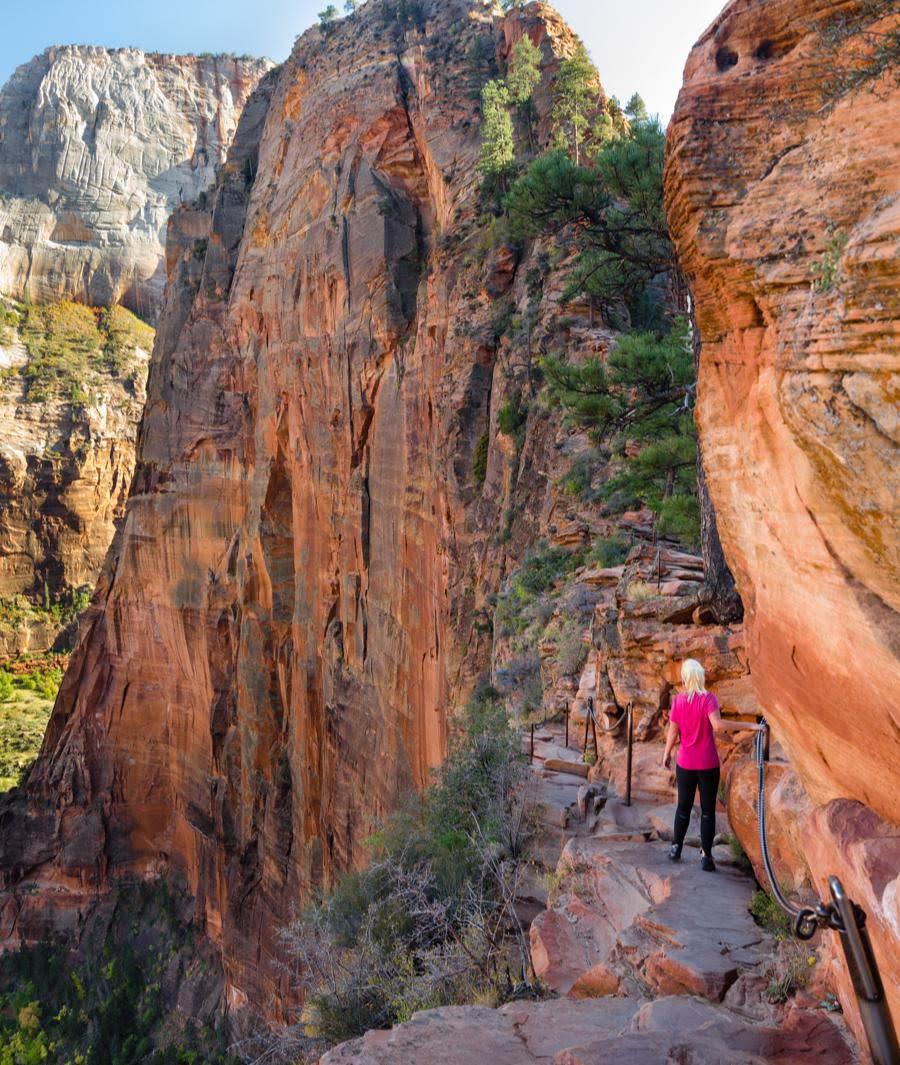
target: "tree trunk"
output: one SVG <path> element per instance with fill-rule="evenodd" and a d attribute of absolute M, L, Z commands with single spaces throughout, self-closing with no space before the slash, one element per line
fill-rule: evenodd
<path fill-rule="evenodd" d="M 709 602 L 719 623 L 737 622 L 743 619 L 743 605 L 732 574 L 726 560 L 718 532 L 715 512 L 708 489 L 703 464 L 703 451 L 702 440 L 698 437 L 697 460 L 697 479 L 700 516 L 701 544 L 705 570 L 705 580 Z M 699 360 L 701 345 L 699 334 L 692 317 L 692 336 L 695 367 L 699 368 Z"/>
<path fill-rule="evenodd" d="M 743 605 L 732 574 L 726 560 L 718 533 L 715 513 L 706 483 L 702 460 L 702 447 L 698 447 L 697 472 L 702 551 L 705 571 L 705 581 L 709 596 L 709 602 L 719 623 L 739 622 L 743 617 Z"/>

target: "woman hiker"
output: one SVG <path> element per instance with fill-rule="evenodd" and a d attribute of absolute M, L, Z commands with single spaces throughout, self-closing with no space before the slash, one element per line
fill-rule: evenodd
<path fill-rule="evenodd" d="M 670 860 L 679 862 L 690 819 L 696 792 L 699 786 L 701 813 L 700 830 L 701 840 L 701 869 L 713 873 L 716 867 L 711 855 L 715 833 L 715 812 L 720 776 L 720 763 L 714 733 L 726 730 L 758 730 L 761 725 L 722 720 L 716 696 L 705 689 L 705 671 L 697 660 L 689 659 L 682 663 L 681 674 L 684 691 L 676 696 L 672 703 L 663 762 L 665 769 L 670 767 L 673 748 L 679 744 L 676 763 L 677 803 L 673 831 L 674 841 L 668 853 Z"/>

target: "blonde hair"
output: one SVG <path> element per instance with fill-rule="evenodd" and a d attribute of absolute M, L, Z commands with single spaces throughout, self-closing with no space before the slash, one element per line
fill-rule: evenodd
<path fill-rule="evenodd" d="M 695 694 L 705 694 L 705 672 L 701 663 L 693 659 L 687 659 L 681 665 L 681 676 L 684 687 L 690 702 Z"/>

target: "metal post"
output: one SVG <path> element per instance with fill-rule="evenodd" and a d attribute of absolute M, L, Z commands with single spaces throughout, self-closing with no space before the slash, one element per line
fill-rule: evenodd
<path fill-rule="evenodd" d="M 626 710 L 627 722 L 626 720 L 627 736 L 626 765 L 626 789 L 624 805 L 631 806 L 632 774 L 633 752 L 633 710 L 632 703 L 629 702 Z"/>
<path fill-rule="evenodd" d="M 595 713 L 592 704 L 590 711 L 590 716 L 594 747 L 595 759 L 599 762 L 599 746 L 597 732 L 597 725 Z"/>
<path fill-rule="evenodd" d="M 531 723 L 530 730 L 530 762 L 534 762 L 534 732 L 535 728 L 534 723 Z"/>
<path fill-rule="evenodd" d="M 865 924 L 865 915 L 845 894 L 840 880 L 833 876 L 828 879 L 834 906 L 843 927 L 839 933 L 848 969 L 856 996 L 860 1014 L 875 1065 L 895 1065 L 900 1059 L 897 1037 L 885 996 L 884 989 Z"/>

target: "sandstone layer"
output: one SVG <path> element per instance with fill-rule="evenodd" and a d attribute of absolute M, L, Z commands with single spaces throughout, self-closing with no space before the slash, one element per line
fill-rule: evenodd
<path fill-rule="evenodd" d="M 121 302 L 147 320 L 154 320 L 161 308 L 164 284 L 163 248 L 168 216 L 179 203 L 194 199 L 213 185 L 247 98 L 271 62 L 248 57 L 159 55 L 128 48 L 110 50 L 98 47 L 63 46 L 50 48 L 16 70 L 0 94 L 0 293 L 39 302 L 71 297 L 100 307 Z"/>
<path fill-rule="evenodd" d="M 870 926 L 895 1011 L 900 1010 L 896 859 L 900 817 L 898 699 L 900 688 L 900 542 L 897 532 L 900 473 L 896 412 L 900 343 L 900 157 L 898 150 L 897 8 L 889 2 L 733 0 L 692 50 L 669 135 L 666 187 L 672 232 L 692 287 L 701 339 L 698 418 L 707 477 L 722 541 L 746 608 L 748 652 L 758 698 L 817 809 L 807 826 L 806 856 L 820 892 L 834 872 L 869 910 Z M 860 811 L 838 832 L 838 814 L 848 803 Z"/>
<path fill-rule="evenodd" d="M 553 431 L 539 418 L 519 451 L 496 430 L 497 411 L 526 377 L 519 350 L 496 324 L 498 298 L 524 299 L 524 267 L 509 248 L 486 251 L 478 214 L 478 92 L 463 91 L 473 55 L 500 56 L 526 30 L 541 45 L 547 70 L 574 44 L 567 30 L 538 4 L 498 20 L 458 0 L 422 3 L 423 24 L 404 19 L 393 4 L 374 3 L 325 34 L 311 30 L 249 100 L 208 210 L 187 206 L 173 215 L 167 246 L 170 282 L 157 336 L 133 485 L 123 527 L 110 552 L 27 791 L 6 801 L 2 935 L 31 938 L 49 925 L 74 927 L 86 899 L 116 876 L 179 869 L 195 897 L 197 924 L 221 947 L 232 1006 L 248 1000 L 275 1011 L 288 1002 L 286 973 L 278 967 L 279 929 L 314 888 L 364 855 L 360 845 L 377 817 L 426 777 L 445 752 L 449 710 L 489 664 L 490 641 L 474 622 L 520 544 L 532 542 L 550 483 L 541 461 Z M 473 452 L 485 433 L 490 443 L 483 483 L 473 475 Z M 511 511 L 510 535 L 498 543 L 496 530 Z"/>

